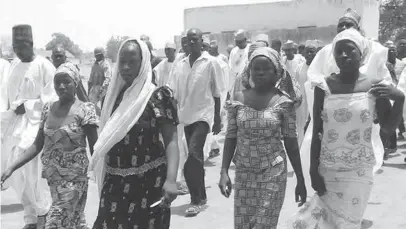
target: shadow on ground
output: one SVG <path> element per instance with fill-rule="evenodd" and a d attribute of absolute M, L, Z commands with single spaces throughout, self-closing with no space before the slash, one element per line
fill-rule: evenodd
<path fill-rule="evenodd" d="M 368 229 L 372 227 L 373 225 L 373 221 L 365 219 L 364 218 L 361 225 L 361 229 Z"/>
<path fill-rule="evenodd" d="M 406 164 L 400 164 L 388 163 L 384 163 L 384 165 L 382 166 L 387 167 L 401 169 L 405 170 L 406 168 Z"/>
<path fill-rule="evenodd" d="M 18 211 L 23 211 L 24 209 L 22 204 L 10 204 L 8 205 L 1 205 L 1 214 L 6 214 L 20 212 Z"/>

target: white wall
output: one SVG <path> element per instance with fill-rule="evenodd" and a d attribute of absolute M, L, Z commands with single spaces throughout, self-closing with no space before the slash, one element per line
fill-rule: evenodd
<path fill-rule="evenodd" d="M 349 6 L 362 14 L 362 0 L 343 0 L 341 4 L 341 0 L 302 0 L 301 2 L 297 1 L 292 1 L 245 5 L 223 6 L 209 7 L 186 9 L 184 13 L 184 29 L 198 28 L 205 32 L 219 33 L 225 31 L 234 31 L 240 29 L 250 30 L 293 29 L 302 26 L 313 26 L 322 27 L 337 24 L 338 19 Z"/>

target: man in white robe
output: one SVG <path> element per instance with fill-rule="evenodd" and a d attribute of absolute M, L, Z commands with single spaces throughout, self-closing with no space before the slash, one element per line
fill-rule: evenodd
<path fill-rule="evenodd" d="M 296 51 L 294 42 L 290 40 L 289 40 L 284 44 L 283 49 L 285 55 L 282 59 L 282 63 L 286 66 L 287 71 L 292 75 L 293 75 L 296 69 L 299 65 L 300 64 L 305 61 L 302 55 L 298 54 L 295 54 Z"/>
<path fill-rule="evenodd" d="M 235 39 L 236 47 L 233 48 L 230 54 L 229 61 L 230 75 L 230 79 L 228 91 L 231 92 L 234 85 L 235 80 L 237 76 L 243 69 L 248 59 L 249 44 L 247 43 L 247 39 L 246 32 L 243 30 L 238 30 L 235 34 Z"/>
<path fill-rule="evenodd" d="M 161 87 L 169 84 L 170 75 L 176 55 L 176 44 L 172 42 L 167 42 L 165 46 L 165 52 L 166 58 L 159 63 L 153 70 L 153 73 L 155 76 L 156 83 L 158 87 Z"/>
<path fill-rule="evenodd" d="M 305 61 L 299 64 L 300 65 L 296 68 L 294 76 L 298 82 L 300 86 L 303 101 L 296 111 L 296 115 L 297 121 L 296 119 L 298 134 L 298 142 L 300 147 L 302 143 L 305 131 L 306 124 L 309 118 L 309 111 L 307 102 L 306 97 L 305 87 L 305 83 L 308 79 L 307 71 L 317 52 L 317 45 L 316 41 L 312 40 L 307 40 L 303 51 L 303 55 L 305 59 Z"/>
<path fill-rule="evenodd" d="M 220 133 L 216 135 L 210 133 L 207 137 L 206 143 L 204 151 L 205 153 L 205 157 L 212 158 L 220 155 L 220 150 L 222 150 L 223 145 L 225 138 L 227 118 L 227 113 L 224 106 L 222 105 L 220 113 L 223 126 Z M 216 77 L 222 77 L 221 83 L 223 83 L 221 95 L 221 104 L 225 104 L 227 97 L 228 92 L 227 88 L 229 88 L 229 83 L 230 79 L 229 78 L 230 72 L 228 64 L 228 60 L 226 56 L 218 52 L 218 46 L 217 41 L 213 40 L 210 43 L 210 48 L 209 52 L 212 57 L 217 60 L 220 66 L 223 74 Z"/>
<path fill-rule="evenodd" d="M 2 138 L 2 153 L 9 153 L 8 164 L 9 165 L 24 153 L 25 150 L 32 145 L 36 137 L 38 131 L 42 109 L 44 104 L 57 98 L 53 85 L 53 79 L 55 72 L 55 68 L 50 61 L 42 57 L 33 55 L 33 43 L 31 26 L 27 25 L 16 25 L 12 30 L 14 51 L 18 57 L 12 62 L 9 72 L 9 79 L 7 87 L 9 103 L 8 112 L 9 124 L 6 129 L 6 133 Z M 45 215 L 49 209 L 51 201 L 49 197 L 49 188 L 45 180 L 41 178 L 42 166 L 39 155 L 20 169 L 14 172 L 10 179 L 12 188 L 15 190 L 24 207 L 24 221 L 26 225 L 23 229 L 37 228 L 38 217 Z"/>

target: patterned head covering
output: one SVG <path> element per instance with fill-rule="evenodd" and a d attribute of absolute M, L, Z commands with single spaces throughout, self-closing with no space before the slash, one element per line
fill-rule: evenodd
<path fill-rule="evenodd" d="M 246 33 L 245 30 L 241 29 L 239 30 L 234 34 L 236 42 L 237 41 L 238 41 L 242 40 L 247 39 Z"/>
<path fill-rule="evenodd" d="M 350 8 L 348 8 L 345 12 L 345 13 L 339 20 L 339 24 L 342 20 L 346 20 L 348 19 L 352 21 L 353 21 L 354 24 L 358 26 L 360 25 L 361 17 L 356 11 Z"/>
<path fill-rule="evenodd" d="M 368 55 L 369 50 L 368 45 L 368 41 L 365 37 L 361 35 L 359 31 L 353 28 L 351 28 L 345 30 L 338 34 L 336 36 L 333 40 L 332 45 L 332 54 L 334 57 L 334 52 L 337 42 L 345 40 L 349 40 L 355 43 L 355 44 L 361 53 L 362 57 L 361 64 L 362 66 L 364 64 L 366 60 L 366 56 Z"/>
<path fill-rule="evenodd" d="M 21 24 L 23 25 L 17 25 L 12 28 L 12 31 L 13 43 L 24 41 L 33 42 L 32 26 L 25 24 Z"/>
<path fill-rule="evenodd" d="M 285 50 L 287 49 L 291 49 L 295 48 L 295 44 L 292 40 L 288 40 L 283 46 L 284 51 Z"/>
<path fill-rule="evenodd" d="M 68 75 L 75 83 L 77 85 L 79 84 L 80 80 L 80 75 L 78 67 L 74 64 L 70 62 L 65 62 L 67 63 L 64 63 L 57 68 L 55 76 L 56 75 L 60 73 L 64 73 Z"/>
<path fill-rule="evenodd" d="M 210 43 L 210 45 L 214 46 L 218 46 L 218 44 L 217 40 L 211 40 Z"/>
<path fill-rule="evenodd" d="M 278 78 L 279 78 L 275 86 L 277 88 L 286 95 L 293 101 L 296 108 L 299 107 L 302 102 L 302 97 L 299 84 L 294 77 L 292 77 L 281 62 L 279 53 L 273 49 L 268 47 L 260 47 L 255 50 L 252 54 L 249 59 L 250 64 L 249 65 L 249 70 L 253 60 L 257 57 L 262 56 L 268 58 L 272 62 L 276 69 L 276 73 Z"/>
<path fill-rule="evenodd" d="M 166 42 L 165 47 L 165 48 L 174 49 L 176 50 L 176 44 L 173 42 Z"/>
<path fill-rule="evenodd" d="M 256 37 L 255 41 L 259 41 L 264 42 L 269 46 L 269 36 L 266 34 L 260 34 Z"/>
<path fill-rule="evenodd" d="M 105 51 L 103 47 L 99 46 L 100 47 L 96 47 L 94 50 L 94 55 L 104 55 L 105 53 Z"/>
<path fill-rule="evenodd" d="M 210 45 L 210 40 L 208 36 L 204 36 L 203 39 L 203 44 Z"/>
<path fill-rule="evenodd" d="M 318 47 L 318 42 L 315 40 L 307 40 L 304 46 L 306 48 L 318 48 L 319 46 Z"/>

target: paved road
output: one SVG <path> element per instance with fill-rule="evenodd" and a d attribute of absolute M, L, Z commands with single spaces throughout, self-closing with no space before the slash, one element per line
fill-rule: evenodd
<path fill-rule="evenodd" d="M 400 150 L 391 157 L 381 169 L 376 176 L 375 183 L 364 219 L 363 229 L 401 229 L 406 228 L 405 208 L 406 204 L 406 165 L 403 161 L 406 151 Z M 207 207 L 195 218 L 184 218 L 184 212 L 189 202 L 189 196 L 179 196 L 174 202 L 172 206 L 172 219 L 171 228 L 180 229 L 229 229 L 233 228 L 233 198 L 226 199 L 219 193 L 217 185 L 222 158 L 218 157 L 210 161 L 206 162 L 208 202 Z M 16 197 L 13 191 L 10 189 L 5 191 L 1 192 L 1 228 L 10 229 L 19 229 L 23 227 L 23 209 Z M 295 183 L 295 179 L 290 171 L 285 202 L 280 217 L 279 229 L 285 229 L 287 220 L 297 211 L 297 206 L 294 202 L 293 193 Z M 87 221 L 90 225 L 94 222 L 97 212 L 98 203 L 96 186 L 92 181 L 89 188 L 88 202 L 86 209 L 86 215 Z M 308 186 L 309 198 L 313 195 L 310 185 Z M 232 170 L 232 176 L 235 176 Z"/>

